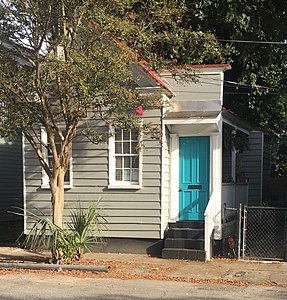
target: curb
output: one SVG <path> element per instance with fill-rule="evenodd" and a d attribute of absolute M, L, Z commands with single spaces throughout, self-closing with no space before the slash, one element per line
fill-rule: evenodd
<path fill-rule="evenodd" d="M 21 269 L 42 270 L 55 270 L 59 271 L 66 270 L 87 271 L 92 272 L 108 272 L 109 266 L 96 266 L 76 265 L 70 265 L 50 264 L 41 264 L 37 263 L 33 264 L 27 263 L 18 263 L 4 262 L 0 262 L 0 269 Z"/>

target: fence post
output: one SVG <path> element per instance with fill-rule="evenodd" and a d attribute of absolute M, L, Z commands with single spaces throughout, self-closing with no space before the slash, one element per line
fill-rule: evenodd
<path fill-rule="evenodd" d="M 244 206 L 243 223 L 243 233 L 242 250 L 242 256 L 243 260 L 245 257 L 245 253 L 246 239 L 246 233 L 247 219 L 246 221 L 247 217 L 247 207 L 245 204 Z"/>
<path fill-rule="evenodd" d="M 238 222 L 238 243 L 237 258 L 240 259 L 241 257 L 241 241 L 242 227 L 241 229 L 242 223 L 242 219 L 241 221 L 242 215 L 242 205 L 240 202 L 239 207 L 239 213 L 238 211 L 239 216 L 237 217 L 239 217 Z"/>
<path fill-rule="evenodd" d="M 287 261 L 287 209 L 285 212 L 285 218 L 284 233 L 284 244 L 283 249 L 284 253 L 283 257 L 284 261 Z"/>

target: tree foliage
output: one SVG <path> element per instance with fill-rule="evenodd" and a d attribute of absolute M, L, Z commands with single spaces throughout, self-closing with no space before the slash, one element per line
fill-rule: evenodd
<path fill-rule="evenodd" d="M 287 45 L 277 44 L 271 42 L 285 42 L 287 34 L 287 5 L 285 1 L 271 0 L 255 0 L 249 1 L 245 0 L 235 1 L 213 0 L 215 1 L 206 0 L 202 1 L 187 1 L 188 5 L 186 20 L 194 29 L 205 31 L 209 30 L 220 40 L 230 40 L 221 42 L 232 46 L 230 56 L 232 61 L 233 71 L 226 74 L 226 78 L 234 82 L 238 82 L 238 85 L 226 84 L 226 92 L 225 105 L 243 117 L 254 123 L 281 133 L 286 131 L 286 79 Z M 252 41 L 245 43 L 231 42 L 233 40 Z M 271 43 L 257 43 L 257 41 Z"/>
<path fill-rule="evenodd" d="M 134 113 L 137 106 L 141 105 L 145 108 L 162 106 L 159 95 L 140 95 L 137 89 L 136 79 L 131 72 L 131 64 L 137 65 L 141 60 L 148 60 L 153 68 L 180 63 L 223 62 L 225 49 L 219 44 L 211 33 L 200 30 L 193 32 L 188 24 L 182 20 L 186 12 L 186 3 L 182 0 L 150 0 L 146 1 L 126 0 L 122 1 L 116 0 L 0 0 L 0 40 L 0 104 L 2 108 L 0 115 L 1 121 L 0 132 L 2 136 L 10 137 L 22 132 L 34 149 L 39 159 L 40 164 L 48 176 L 52 196 L 53 216 L 53 223 L 61 228 L 64 204 L 64 176 L 68 168 L 72 145 L 72 141 L 76 134 L 76 129 L 81 122 L 94 119 L 129 128 L 139 126 L 146 132 L 152 129 L 149 125 L 138 121 Z M 107 137 L 89 126 L 84 132 L 94 142 L 102 142 Z M 44 154 L 46 150 L 52 159 L 52 168 L 47 162 Z M 47 141 L 42 139 L 40 128 L 46 131 Z M 57 139 L 62 143 L 58 148 Z"/>
<path fill-rule="evenodd" d="M 97 21 L 100 26 L 116 36 L 128 45 L 138 54 L 140 58 L 149 61 L 153 68 L 159 68 L 163 65 L 176 64 L 224 63 L 229 47 L 223 47 L 210 32 L 210 30 L 204 31 L 200 29 L 196 30 L 183 19 L 188 12 L 187 1 L 183 0 L 127 0 L 123 1 L 111 0 L 108 6 L 103 6 L 100 10 L 98 6 L 91 16 Z"/>

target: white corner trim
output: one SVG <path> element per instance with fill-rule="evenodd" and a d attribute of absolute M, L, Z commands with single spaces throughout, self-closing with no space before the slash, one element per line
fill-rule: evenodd
<path fill-rule="evenodd" d="M 166 203 L 165 202 L 166 196 L 164 192 L 165 190 L 165 164 L 165 158 L 166 160 L 165 153 L 165 147 L 163 147 L 167 144 L 166 137 L 166 132 L 164 123 L 162 117 L 161 119 L 162 141 L 161 146 L 161 194 L 160 198 L 161 204 L 161 215 L 160 238 L 162 239 L 164 238 L 165 226 L 165 207 Z M 162 108 L 161 110 L 162 116 L 164 113 L 164 108 Z M 164 99 L 164 94 L 163 97 Z"/>
<path fill-rule="evenodd" d="M 171 153 L 170 174 L 170 195 L 171 193 L 170 202 L 170 214 L 169 219 L 174 222 L 178 220 L 179 212 L 179 158 L 179 138 L 177 134 L 170 134 L 170 145 Z"/>
<path fill-rule="evenodd" d="M 223 105 L 223 101 L 224 89 L 224 72 L 221 72 L 220 75 L 220 81 L 221 79 L 220 86 L 221 86 L 220 89 L 220 97 L 221 105 Z"/>
<path fill-rule="evenodd" d="M 27 205 L 26 184 L 26 180 L 25 176 L 26 170 L 25 164 L 26 166 L 25 157 L 25 137 L 23 133 L 22 134 L 22 173 L 23 179 L 22 177 L 23 183 L 23 205 L 24 223 L 24 234 L 27 234 Z"/>

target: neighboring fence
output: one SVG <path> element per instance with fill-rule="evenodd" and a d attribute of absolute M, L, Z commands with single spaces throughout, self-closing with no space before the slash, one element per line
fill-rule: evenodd
<path fill-rule="evenodd" d="M 245 206 L 244 209 L 243 236 L 243 246 L 242 252 L 243 258 L 262 259 L 276 259 L 283 260 L 287 258 L 287 209 L 270 207 L 259 207 Z"/>
<path fill-rule="evenodd" d="M 240 258 L 241 254 L 241 240 L 242 235 L 241 232 L 242 224 L 241 220 L 242 212 L 242 206 L 240 203 L 239 208 L 232 208 L 224 207 L 223 211 L 222 220 L 222 239 L 223 243 L 222 248 L 222 252 L 224 256 L 229 256 L 236 257 Z"/>

